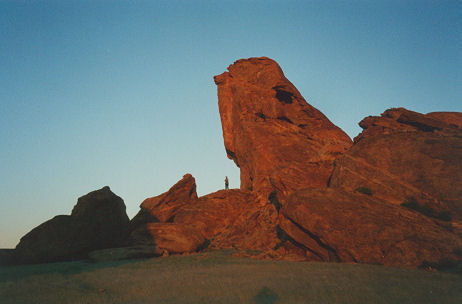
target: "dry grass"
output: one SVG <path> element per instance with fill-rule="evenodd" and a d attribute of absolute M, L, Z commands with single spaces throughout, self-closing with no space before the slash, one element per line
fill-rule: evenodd
<path fill-rule="evenodd" d="M 230 252 L 223 251 L 195 255 L 116 262 L 98 263 L 75 262 L 8 267 L 0 268 L 0 303 L 462 303 L 462 276 L 445 273 L 432 273 L 416 270 L 390 268 L 381 266 L 365 265 L 317 263 L 273 261 L 262 261 L 232 257 Z"/>

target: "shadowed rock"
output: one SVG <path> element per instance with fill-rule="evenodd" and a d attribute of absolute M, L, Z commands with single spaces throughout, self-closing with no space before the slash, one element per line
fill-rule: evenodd
<path fill-rule="evenodd" d="M 189 241 L 194 245 L 197 240 L 202 244 L 205 240 L 201 234 L 182 225 L 170 225 L 173 221 L 178 211 L 184 207 L 189 206 L 197 200 L 196 185 L 194 177 L 190 174 L 185 174 L 182 179 L 175 184 L 166 192 L 157 196 L 145 199 L 140 207 L 141 209 L 135 217 L 131 220 L 130 225 L 131 232 L 129 240 L 129 244 L 140 245 L 150 245 L 165 249 L 169 252 L 176 253 L 180 253 L 182 248 L 190 252 L 195 251 L 199 245 L 184 246 L 184 242 L 189 237 L 193 238 Z M 167 222 L 170 224 L 160 225 Z M 153 224 L 158 222 L 158 226 Z"/>
<path fill-rule="evenodd" d="M 89 252 L 98 249 L 120 246 L 127 238 L 129 220 L 126 214 L 124 201 L 112 192 L 107 186 L 99 190 L 91 192 L 84 196 L 80 197 L 70 216 L 60 215 L 38 226 L 22 237 L 15 251 L 15 258 L 17 263 L 35 263 L 71 260 L 85 258 Z"/>
<path fill-rule="evenodd" d="M 185 225 L 173 223 L 150 223 L 140 227 L 132 232 L 131 237 L 134 244 L 141 245 L 150 245 L 156 248 L 156 252 L 165 253 L 188 253 L 197 251 L 206 246 L 206 240 L 202 234 L 198 230 Z"/>

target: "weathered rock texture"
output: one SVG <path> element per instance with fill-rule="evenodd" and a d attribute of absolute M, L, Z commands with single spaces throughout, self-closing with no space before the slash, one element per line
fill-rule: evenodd
<path fill-rule="evenodd" d="M 282 71 L 276 62 L 266 57 L 239 60 L 228 67 L 228 71 L 213 78 L 218 87 L 218 101 L 227 156 L 234 161 L 241 171 L 241 191 L 253 191 L 267 198 L 274 189 L 280 198 L 295 190 L 310 187 L 325 187 L 333 168 L 333 161 L 351 146 L 351 140 L 341 129 L 334 125 L 319 111 L 307 103 L 290 81 L 286 79 Z"/>
<path fill-rule="evenodd" d="M 197 199 L 196 185 L 194 177 L 190 174 L 187 174 L 166 192 L 158 196 L 145 199 L 140 206 L 141 209 L 135 217 L 131 221 L 132 230 L 136 228 L 140 225 L 152 222 L 172 222 L 177 210 L 183 206 L 188 205 Z"/>
<path fill-rule="evenodd" d="M 425 261 L 437 261 L 443 257 L 457 259 L 454 249 L 462 245 L 460 237 L 448 231 L 448 227 L 437 223 L 433 220 L 405 208 L 397 206 L 365 194 L 353 193 L 340 189 L 327 188 L 323 189 L 313 188 L 299 191 L 290 196 L 281 211 L 287 221 L 281 221 L 281 228 L 289 234 L 301 247 L 305 247 L 306 253 L 310 260 L 332 261 L 337 262 L 356 262 L 397 266 L 419 266 Z"/>
<path fill-rule="evenodd" d="M 457 118 L 462 121 L 462 113 L 434 113 L 426 115 L 399 108 L 385 111 L 380 117 L 368 117 L 361 121 L 360 125 L 364 130 L 355 140 L 355 145 L 343 156 L 336 163 L 336 167 L 331 179 L 331 186 L 353 190 L 359 187 L 367 187 L 373 192 L 374 196 L 398 205 L 413 197 L 418 203 L 431 207 L 437 213 L 448 211 L 453 219 L 458 221 L 462 220 L 462 129 L 457 126 Z"/>
<path fill-rule="evenodd" d="M 92 250 L 121 246 L 127 237 L 129 220 L 126 214 L 124 201 L 112 192 L 108 186 L 79 198 L 70 216 L 66 215 L 59 215 L 35 228 L 22 237 L 15 250 L 15 258 L 17 263 L 34 263 L 70 260 L 84 258 Z"/>
<path fill-rule="evenodd" d="M 171 223 L 149 223 L 142 226 L 132 232 L 131 237 L 135 244 L 146 245 L 151 245 L 157 249 L 160 253 L 166 252 L 167 253 L 188 253 L 197 251 L 206 246 L 206 240 L 198 230 L 181 224 Z"/>
<path fill-rule="evenodd" d="M 22 238 L 16 250 L 22 262 L 40 262 L 78 258 L 89 254 L 95 260 L 105 260 L 195 252 L 205 248 L 220 249 L 235 248 L 244 256 L 259 251 L 258 258 L 372 263 L 399 266 L 436 265 L 440 262 L 461 260 L 462 239 L 462 113 L 435 112 L 424 115 L 401 108 L 388 110 L 379 117 L 366 117 L 359 125 L 365 130 L 352 142 L 344 132 L 334 125 L 320 112 L 306 102 L 294 86 L 288 81 L 275 61 L 264 57 L 239 60 L 228 67 L 228 71 L 215 77 L 226 153 L 241 169 L 241 189 L 223 190 L 197 198 L 195 179 L 189 173 L 162 195 L 146 199 L 140 206 L 141 210 L 128 224 L 122 200 L 105 187 L 79 199 L 70 216 L 58 216 L 41 225 Z M 116 247 L 123 243 L 128 229 L 129 236 L 124 244 L 129 247 L 93 251 L 101 248 Z"/>
<path fill-rule="evenodd" d="M 176 214 L 174 222 L 179 223 L 193 227 L 202 233 L 210 242 L 210 248 L 228 248 L 264 250 L 275 246 L 279 241 L 276 234 L 277 217 L 278 217 L 276 208 L 270 204 L 261 204 L 257 203 L 257 198 L 252 193 L 243 191 L 236 189 L 230 190 L 223 190 L 201 197 L 193 204 L 184 207 Z"/>
<path fill-rule="evenodd" d="M 256 196 L 251 193 L 235 189 L 231 190 L 223 190 L 198 198 L 196 193 L 194 178 L 189 174 L 187 174 L 167 192 L 156 197 L 150 198 L 144 201 L 137 216 L 132 219 L 133 230 L 130 236 L 130 244 L 135 245 L 152 245 L 170 253 L 191 252 L 203 247 L 218 248 L 258 249 L 263 250 L 275 246 L 279 241 L 276 234 L 277 219 L 278 215 L 275 207 L 270 204 L 258 204 Z M 166 209 L 169 216 L 160 217 L 164 221 L 159 221 L 159 214 L 165 214 Z M 191 239 L 191 245 L 183 246 L 186 239 Z"/>
<path fill-rule="evenodd" d="M 143 201 L 140 207 L 141 209 L 135 217 L 131 220 L 130 225 L 131 231 L 129 239 L 129 243 L 133 245 L 150 245 L 156 248 L 158 252 L 178 253 L 193 252 L 204 246 L 206 240 L 200 232 L 186 225 L 172 223 L 178 212 L 182 207 L 194 205 L 197 200 L 196 185 L 194 177 L 190 174 L 187 174 L 166 192 L 158 196 L 149 198 Z"/>
<path fill-rule="evenodd" d="M 241 192 L 249 191 L 254 200 L 250 199 L 249 204 L 261 206 L 255 212 L 261 213 L 265 204 L 280 212 L 276 220 L 273 214 L 265 229 L 260 229 L 260 234 L 269 240 L 275 232 L 280 243 L 265 242 L 267 252 L 283 254 L 293 253 L 310 260 L 376 263 L 398 266 L 418 266 L 425 262 L 436 262 L 446 259 L 459 259 L 453 252 L 460 250 L 462 243 L 458 228 L 460 223 L 462 190 L 462 154 L 461 113 L 432 113 L 425 115 L 403 109 L 390 109 L 380 117 L 368 117 L 359 124 L 365 129 L 355 140 L 353 147 L 349 138 L 320 112 L 307 104 L 296 89 L 284 76 L 278 65 L 268 58 L 252 58 L 239 61 L 228 67 L 228 71 L 214 78 L 218 88 L 219 107 L 227 156 L 235 161 L 241 171 Z M 255 228 L 249 223 L 247 233 L 252 234 Z M 229 241 L 229 228 L 223 233 Z M 252 223 L 253 218 L 244 218 Z M 405 206 L 400 205 L 407 199 Z M 227 242 L 215 242 L 219 245 Z"/>

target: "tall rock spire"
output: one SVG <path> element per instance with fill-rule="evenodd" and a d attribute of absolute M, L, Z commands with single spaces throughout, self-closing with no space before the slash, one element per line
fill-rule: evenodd
<path fill-rule="evenodd" d="M 310 187 L 326 187 L 333 168 L 333 161 L 352 145 L 352 141 L 342 130 L 329 121 L 327 117 L 314 107 L 307 103 L 295 87 L 284 75 L 280 67 L 274 60 L 264 57 L 238 60 L 228 67 L 228 71 L 213 78 L 218 87 L 218 101 L 224 140 L 227 155 L 241 168 L 241 190 L 251 190 L 267 196 L 274 190 L 280 196 L 284 196 L 298 189 Z"/>

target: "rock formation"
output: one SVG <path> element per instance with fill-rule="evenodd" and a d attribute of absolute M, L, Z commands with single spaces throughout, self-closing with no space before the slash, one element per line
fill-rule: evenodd
<path fill-rule="evenodd" d="M 258 258 L 368 263 L 401 266 L 437 265 L 442 261 L 460 262 L 462 247 L 462 113 L 435 112 L 426 115 L 400 108 L 387 110 L 379 117 L 368 117 L 360 122 L 363 132 L 352 141 L 341 129 L 334 125 L 319 111 L 307 103 L 293 85 L 288 81 L 275 61 L 264 57 L 239 60 L 228 67 L 228 71 L 214 78 L 218 88 L 219 107 L 226 153 L 241 170 L 241 189 L 224 190 L 198 197 L 194 178 L 188 173 L 166 192 L 143 201 L 138 214 L 128 223 L 123 202 L 106 187 L 80 198 L 70 216 L 58 216 L 40 225 L 22 238 L 15 251 L 18 262 L 42 262 L 74 259 L 88 256 L 97 261 L 101 260 L 156 256 L 172 253 L 186 253 L 209 249 L 237 249 L 243 256 L 258 251 Z M 10 260 L 11 252 L 4 252 L 0 257 L 2 261 Z"/>
<path fill-rule="evenodd" d="M 462 246 L 461 235 L 457 232 L 462 211 L 460 201 L 462 196 L 461 173 L 462 149 L 460 127 L 462 119 L 460 113 L 432 113 L 425 115 L 403 109 L 391 109 L 379 117 L 368 117 L 359 124 L 365 129 L 356 139 L 353 147 L 349 138 L 320 112 L 307 104 L 296 89 L 284 76 L 277 63 L 265 57 L 237 60 L 226 72 L 214 78 L 218 88 L 219 107 L 227 156 L 235 161 L 241 171 L 241 190 L 250 191 L 257 198 L 253 204 L 275 206 L 279 213 L 277 221 L 270 222 L 280 240 L 276 247 L 268 246 L 266 250 L 298 254 L 309 260 L 375 263 L 399 266 L 416 266 L 445 259 L 461 259 L 453 252 Z M 269 228 L 264 235 L 272 235 Z"/>
<path fill-rule="evenodd" d="M 33 229 L 21 239 L 15 250 L 15 260 L 19 263 L 35 263 L 71 260 L 84 258 L 92 250 L 121 246 L 127 237 L 129 220 L 126 214 L 124 201 L 112 192 L 108 186 L 79 198 L 70 216 L 66 215 L 59 215 Z"/>
<path fill-rule="evenodd" d="M 210 242 L 210 248 L 227 248 L 262 250 L 269 248 L 273 248 L 279 241 L 276 234 L 277 217 L 278 217 L 276 208 L 270 204 L 258 204 L 256 196 L 251 193 L 235 189 L 230 190 L 223 190 L 201 197 L 195 202 L 182 208 L 175 217 L 174 223 L 179 223 L 193 227 L 202 233 Z"/>
<path fill-rule="evenodd" d="M 461 127 L 462 117 L 460 113 L 433 113 L 425 115 L 403 109 L 388 110 L 380 117 L 368 117 L 359 124 L 365 129 L 352 143 L 348 136 L 321 113 L 306 102 L 294 86 L 287 80 L 276 62 L 265 57 L 240 60 L 228 67 L 228 71 L 214 78 L 218 88 L 219 107 L 226 153 L 241 170 L 241 190 L 223 190 L 197 198 L 194 179 L 188 174 L 167 192 L 144 201 L 140 212 L 132 221 L 132 226 L 142 225 L 132 232 L 131 239 L 135 245 L 153 244 L 169 252 L 191 252 L 205 247 L 221 249 L 230 248 L 263 252 L 259 257 L 282 259 L 372 263 L 399 266 L 417 266 L 446 259 L 460 260 L 455 251 L 462 246 L 461 235 L 457 233 L 457 218 L 461 215 L 460 200 L 462 196 L 461 177 Z M 406 205 L 400 204 L 407 199 L 415 200 Z"/>
<path fill-rule="evenodd" d="M 194 205 L 197 198 L 195 179 L 189 174 L 187 174 L 166 192 L 155 197 L 148 198 L 144 200 L 140 207 L 141 209 L 135 217 L 130 221 L 131 233 L 129 239 L 130 245 L 149 245 L 154 246 L 159 253 L 166 252 L 172 253 L 193 252 L 197 250 L 203 246 L 206 240 L 200 232 L 183 224 L 172 223 L 177 213 L 182 207 Z"/>
<path fill-rule="evenodd" d="M 218 101 L 227 156 L 234 161 L 241 171 L 241 190 L 256 192 L 266 199 L 274 190 L 280 198 L 296 190 L 311 187 L 325 187 L 333 168 L 333 161 L 351 146 L 351 140 L 341 129 L 334 125 L 319 111 L 307 103 L 292 83 L 286 79 L 282 71 L 276 62 L 266 57 L 239 60 L 228 67 L 228 71 L 214 78 L 218 88 Z"/>
<path fill-rule="evenodd" d="M 140 206 L 141 210 L 131 221 L 132 232 L 130 236 L 130 244 L 135 246 L 151 244 L 158 247 L 160 251 L 166 251 L 170 253 L 179 253 L 181 248 L 186 252 L 192 252 L 207 245 L 211 248 L 225 248 L 256 249 L 263 250 L 269 247 L 276 245 L 278 241 L 275 228 L 277 223 L 277 211 L 273 205 L 260 205 L 256 203 L 256 197 L 251 193 L 238 190 L 222 190 L 197 199 L 195 180 L 190 174 L 186 175 L 166 192 L 158 196 L 146 199 Z M 193 242 L 187 246 L 183 246 L 185 239 L 189 239 Z"/>
<path fill-rule="evenodd" d="M 156 248 L 161 253 L 188 253 L 197 251 L 206 246 L 206 240 L 198 230 L 181 224 L 173 223 L 148 223 L 133 231 L 131 237 L 134 243 L 138 245 L 150 245 Z"/>
<path fill-rule="evenodd" d="M 311 260 L 342 262 L 356 262 L 397 266 L 419 266 L 425 261 L 437 261 L 444 257 L 454 259 L 458 258 L 453 250 L 462 244 L 460 237 L 451 232 L 447 226 L 441 225 L 432 219 L 408 209 L 361 193 L 353 193 L 341 189 L 327 188 L 321 189 L 311 188 L 295 192 L 289 197 L 281 212 L 285 219 L 281 221 L 281 228 L 301 247 L 305 248 L 307 257 Z"/>
<path fill-rule="evenodd" d="M 369 188 L 376 197 L 398 205 L 411 199 L 433 210 L 435 218 L 440 214 L 445 214 L 458 221 L 462 221 L 462 128 L 455 124 L 458 118 L 462 122 L 462 113 L 435 113 L 426 115 L 410 111 L 402 108 L 386 110 L 380 117 L 368 117 L 361 121 L 360 126 L 365 130 L 355 138 L 355 145 L 336 162 L 336 166 L 331 179 L 331 186 L 352 190 L 362 187 Z"/>
<path fill-rule="evenodd" d="M 133 230 L 140 225 L 152 222 L 172 222 L 177 210 L 183 206 L 188 205 L 197 199 L 196 184 L 194 179 L 191 174 L 187 174 L 166 192 L 158 196 L 145 199 L 140 206 L 141 209 L 135 217 L 131 221 L 131 228 Z"/>

